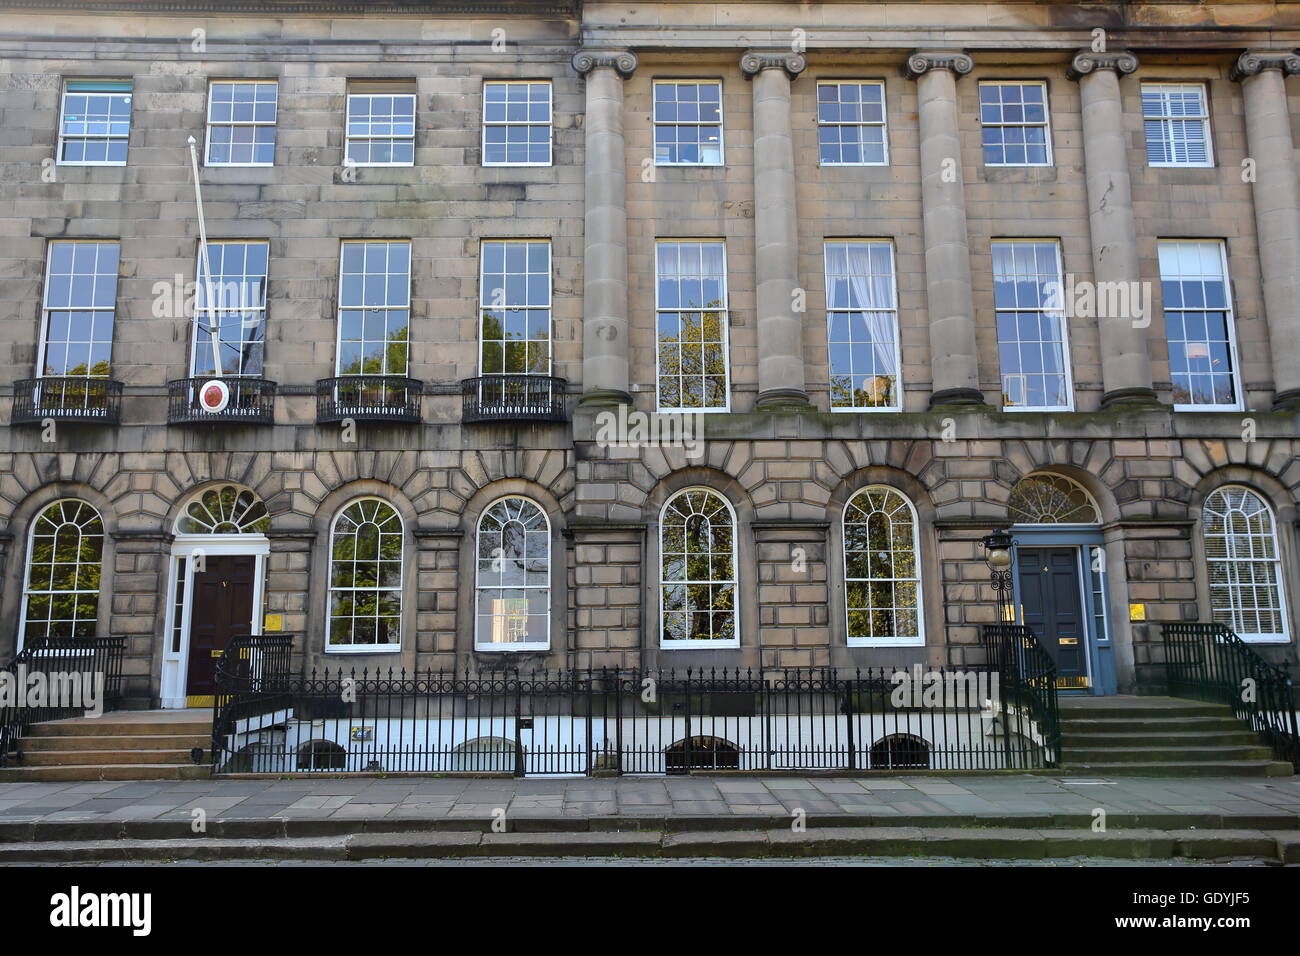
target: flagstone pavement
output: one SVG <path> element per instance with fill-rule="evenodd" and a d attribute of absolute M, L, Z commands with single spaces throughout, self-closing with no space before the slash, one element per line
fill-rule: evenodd
<path fill-rule="evenodd" d="M 236 820 L 326 820 L 439 821 L 445 830 L 456 818 L 479 822 L 503 811 L 510 818 L 588 818 L 593 828 L 618 824 L 621 818 L 786 817 L 802 812 L 811 817 L 926 826 L 981 825 L 1080 825 L 1095 817 L 1097 809 L 1119 816 L 1132 826 L 1182 826 L 1300 828 L 1300 778 L 1132 778 L 1025 775 L 976 776 L 814 777 L 730 777 L 720 776 L 490 779 L 393 777 L 381 778 L 300 778 L 134 782 L 0 783 L 0 825 L 27 822 L 180 820 L 201 808 L 209 818 Z"/>

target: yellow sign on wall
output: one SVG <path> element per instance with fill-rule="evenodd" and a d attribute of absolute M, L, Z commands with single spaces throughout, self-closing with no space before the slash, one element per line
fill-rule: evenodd
<path fill-rule="evenodd" d="M 283 614 L 266 614 L 264 618 L 263 632 L 277 632 L 283 630 Z"/>
<path fill-rule="evenodd" d="M 1129 604 L 1129 609 L 1130 621 L 1139 622 L 1146 621 L 1146 607 L 1144 603 Z"/>

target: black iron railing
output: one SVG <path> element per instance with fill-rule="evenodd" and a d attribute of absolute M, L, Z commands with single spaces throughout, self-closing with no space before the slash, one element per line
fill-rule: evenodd
<path fill-rule="evenodd" d="M 216 766 L 224 742 L 237 732 L 241 721 L 251 718 L 263 722 L 290 702 L 283 692 L 288 685 L 291 672 L 293 635 L 278 634 L 258 637 L 245 636 L 233 638 L 223 652 L 216 669 L 215 684 L 212 754 Z"/>
<path fill-rule="evenodd" d="M 994 670 L 916 672 L 901 678 L 893 670 L 741 672 L 588 671 L 467 673 L 339 670 L 294 677 L 233 677 L 223 661 L 214 720 L 213 756 L 215 773 L 371 772 L 545 774 L 673 773 L 708 770 L 857 772 L 861 771 L 1033 769 L 1049 766 L 1055 752 L 1028 706 L 998 704 L 1001 677 Z"/>
<path fill-rule="evenodd" d="M 1057 689 L 1057 671 L 1054 661 L 1042 647 L 1033 631 L 1028 626 L 1002 623 L 982 626 L 982 637 L 989 666 L 1002 676 L 1002 690 L 999 705 L 1010 733 L 1026 719 L 1039 730 L 1049 766 L 1054 766 L 1059 762 L 1060 728 Z"/>
<path fill-rule="evenodd" d="M 0 768 L 12 760 L 21 763 L 22 754 L 19 743 L 30 725 L 37 722 L 79 716 L 95 709 L 109 710 L 121 699 L 123 679 L 122 669 L 126 637 L 101 638 L 43 639 L 24 648 L 10 664 L 0 670 L 8 673 L 17 699 L 0 704 Z"/>
<path fill-rule="evenodd" d="M 169 400 L 168 424 L 208 424 L 227 423 L 250 424 L 272 424 L 274 420 L 274 406 L 276 391 L 276 383 L 263 379 L 234 376 L 208 377 L 175 380 L 168 383 Z M 209 411 L 200 403 L 200 390 L 213 381 L 223 382 L 228 392 L 228 402 L 222 411 Z"/>
<path fill-rule="evenodd" d="M 317 423 L 340 422 L 349 419 L 357 421 L 384 421 L 418 423 L 421 419 L 420 397 L 424 387 L 420 381 L 404 377 L 377 375 L 356 375 L 325 379 L 317 381 Z"/>
<path fill-rule="evenodd" d="M 69 376 L 65 377 L 46 377 L 15 382 L 12 424 L 39 424 L 47 419 L 65 422 L 79 422 L 116 425 L 120 423 L 123 384 L 115 379 Z"/>
<path fill-rule="evenodd" d="M 466 423 L 519 420 L 532 421 L 562 422 L 566 420 L 565 399 L 567 380 L 555 377 L 536 375 L 512 374 L 508 375 L 489 375 L 463 380 L 461 384 L 463 405 L 462 421 Z"/>
<path fill-rule="evenodd" d="M 1231 629 L 1218 623 L 1176 622 L 1161 625 L 1170 694 L 1229 705 L 1238 717 L 1248 722 L 1278 759 L 1289 762 L 1300 773 L 1300 733 L 1297 729 L 1297 701 L 1292 679 L 1285 670 L 1266 661 Z"/>

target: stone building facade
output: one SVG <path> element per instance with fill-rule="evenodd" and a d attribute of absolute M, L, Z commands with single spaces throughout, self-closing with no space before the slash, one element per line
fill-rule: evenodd
<path fill-rule="evenodd" d="M 85 501 L 102 519 L 102 569 L 93 632 L 127 637 L 134 700 L 179 707 L 191 695 L 195 542 L 177 525 L 196 495 L 223 487 L 252 492 L 267 507 L 267 522 L 206 552 L 256 555 L 252 631 L 292 633 L 302 667 L 632 666 L 769 668 L 977 663 L 980 625 L 997 620 L 980 537 L 1027 516 L 1007 509 L 1019 482 L 1078 489 L 1093 511 L 1086 522 L 1023 521 L 1017 548 L 1074 549 L 1083 686 L 1100 693 L 1160 687 L 1159 622 L 1215 619 L 1203 506 L 1222 487 L 1246 488 L 1269 512 L 1277 628 L 1258 648 L 1277 662 L 1296 662 L 1300 389 L 1300 211 L 1294 162 L 1300 4 L 1039 3 L 371 2 L 200 2 L 182 16 L 168 3 L 4 0 L 0 39 L 0 517 L 0 657 L 21 645 L 37 519 L 54 501 Z M 196 275 L 199 241 L 187 137 L 204 144 L 212 82 L 264 80 L 278 85 L 273 165 L 200 168 L 208 240 L 267 240 L 264 378 L 277 384 L 271 424 L 170 424 L 168 382 L 190 378 L 194 316 L 158 305 Z M 724 244 L 727 405 L 698 415 L 702 447 L 607 442 L 600 431 L 621 405 L 654 414 L 661 355 L 656 247 L 670 240 Z M 1068 407 L 1006 411 L 994 282 L 996 242 L 1054 242 L 1071 281 L 1152 289 L 1150 314 L 1068 318 Z M 340 243 L 379 239 L 410 242 L 409 366 L 420 422 L 319 420 L 319 381 L 339 374 Z M 563 422 L 498 413 L 467 423 L 461 382 L 480 376 L 480 264 L 484 240 L 550 243 L 550 374 L 567 382 Z M 44 361 L 51 244 L 67 239 L 119 243 L 110 378 L 122 383 L 120 423 L 19 419 Z M 836 240 L 890 242 L 897 299 L 896 409 L 834 409 L 824 245 Z M 687 488 L 712 489 L 734 514 L 735 642 L 664 647 L 661 615 L 665 505 Z M 1232 291 L 1234 408 L 1176 406 L 1159 243 L 1177 240 L 1221 243 Z M 861 490 L 892 488 L 914 508 L 920 631 L 909 640 L 855 641 L 846 604 L 845 510 Z M 476 648 L 476 556 L 484 513 L 511 495 L 531 500 L 546 516 L 549 641 L 539 647 Z M 354 500 L 381 499 L 400 516 L 399 634 L 392 647 L 327 650 L 336 520 Z M 57 162 L 68 82 L 92 78 L 132 82 L 126 163 L 90 166 Z M 485 165 L 484 84 L 522 79 L 550 85 L 552 152 L 549 165 Z M 835 81 L 882 83 L 887 163 L 837 166 L 819 161 L 819 88 Z M 986 164 L 980 92 L 986 81 L 1040 83 L 1046 91 L 1050 164 Z M 683 79 L 719 85 L 723 153 L 718 165 L 666 164 L 656 146 L 656 89 Z M 388 84 L 415 95 L 414 162 L 390 167 L 345 164 L 348 94 Z M 1203 88 L 1214 155 L 1207 164 L 1151 164 L 1144 118 L 1144 83 Z"/>

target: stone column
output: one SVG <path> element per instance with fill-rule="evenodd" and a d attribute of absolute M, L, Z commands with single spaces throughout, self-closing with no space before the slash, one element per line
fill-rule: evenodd
<path fill-rule="evenodd" d="M 1294 162 L 1294 148 L 1284 77 L 1300 72 L 1300 55 L 1287 51 L 1258 50 L 1241 54 L 1231 75 L 1242 84 L 1249 155 L 1255 165 L 1254 204 L 1266 318 L 1268 326 L 1275 388 L 1274 407 L 1278 409 L 1300 409 L 1300 362 L 1295 361 L 1294 344 L 1300 341 L 1300 194 Z"/>
<path fill-rule="evenodd" d="M 1139 64 L 1136 56 L 1127 52 L 1097 53 L 1082 51 L 1073 58 L 1068 76 L 1080 82 L 1085 171 L 1094 278 L 1097 289 L 1128 289 L 1127 302 L 1150 301 L 1149 297 L 1139 296 L 1141 279 L 1127 155 L 1127 140 L 1118 77 L 1134 72 Z M 1147 341 L 1151 315 L 1137 315 L 1131 307 L 1127 314 L 1098 314 L 1103 386 L 1102 407 L 1118 403 L 1155 403 Z M 1098 300 L 1126 301 L 1120 297 L 1096 295 Z"/>
<path fill-rule="evenodd" d="M 904 72 L 917 82 L 924 239 L 932 373 L 931 405 L 984 404 L 979 385 L 975 319 L 968 246 L 955 79 L 972 71 L 973 58 L 961 52 L 918 51 L 908 58 Z"/>
<path fill-rule="evenodd" d="M 580 50 L 571 60 L 575 70 L 586 77 L 585 121 L 585 227 L 583 323 L 583 394 L 581 400 L 584 404 L 630 404 L 629 377 L 626 186 L 623 104 L 623 79 L 633 74 L 638 61 L 631 51 Z"/>
<path fill-rule="evenodd" d="M 757 407 L 809 404 L 805 387 L 801 313 L 795 311 L 795 290 L 798 286 L 798 223 L 796 210 L 795 171 L 790 112 L 791 80 L 806 68 L 804 57 L 794 52 L 778 51 L 747 51 L 740 60 L 740 68 L 753 82 L 753 149 L 756 309 L 759 359 Z"/>

